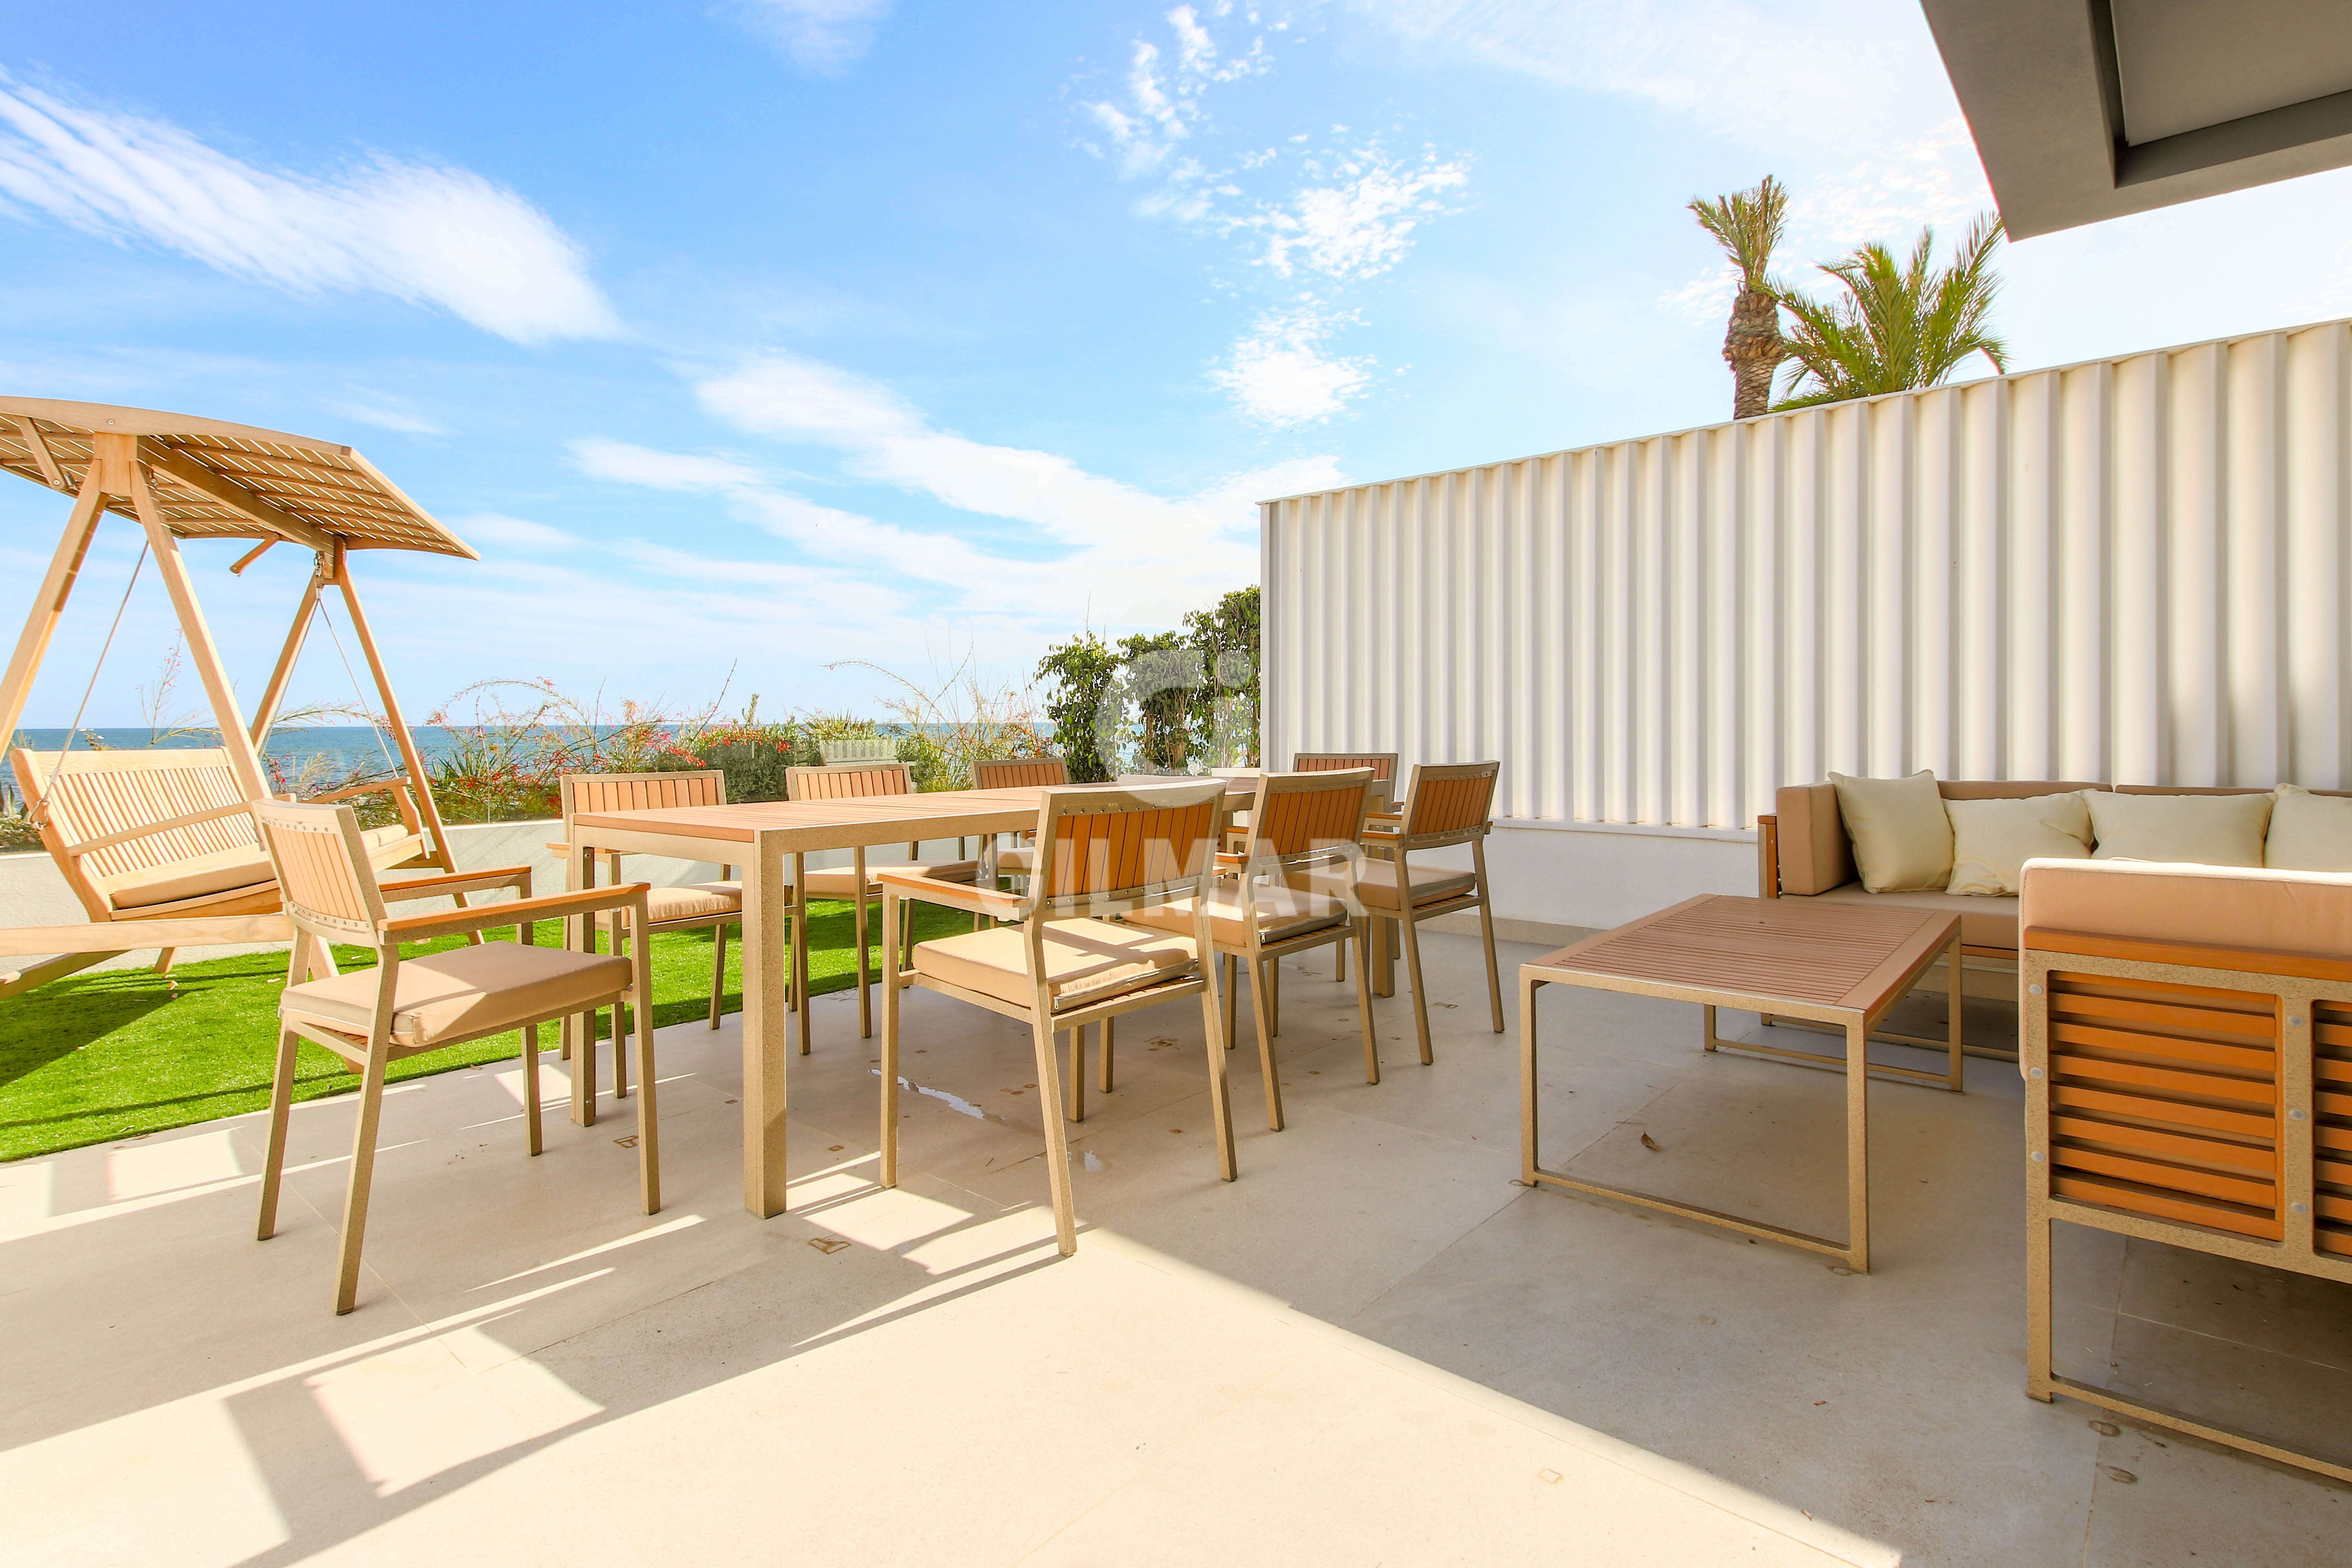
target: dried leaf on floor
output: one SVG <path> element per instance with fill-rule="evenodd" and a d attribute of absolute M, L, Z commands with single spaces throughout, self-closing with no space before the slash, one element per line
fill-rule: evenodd
<path fill-rule="evenodd" d="M 1651 1134 L 1644 1132 L 1640 1135 L 1640 1142 L 1643 1147 L 1654 1152 L 1662 1152 L 1662 1146 Z"/>

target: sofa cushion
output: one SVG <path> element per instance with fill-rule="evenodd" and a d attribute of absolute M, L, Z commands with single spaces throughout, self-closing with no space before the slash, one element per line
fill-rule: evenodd
<path fill-rule="evenodd" d="M 2034 861 L 2026 868 L 2021 909 L 2026 931 L 2071 931 L 2144 941 L 2352 958 L 2352 875 L 2178 864 Z"/>
<path fill-rule="evenodd" d="M 1923 770 L 1901 779 L 1871 779 L 1832 773 L 1841 815 L 1863 885 L 1871 891 L 1944 890 L 1952 876 L 1952 828 L 1932 771 Z"/>
<path fill-rule="evenodd" d="M 2095 836 L 2094 858 L 2257 868 L 2263 864 L 2264 838 L 2273 800 L 2268 792 L 2234 795 L 2160 795 L 2095 792 L 2087 796 Z"/>
<path fill-rule="evenodd" d="M 1857 881 L 1818 896 L 1825 901 L 1850 902 L 1882 908 L 1911 909 L 1959 915 L 1962 941 L 1966 946 L 2010 950 L 2018 947 L 2018 898 L 1962 895 L 1938 890 L 1871 893 Z"/>
<path fill-rule="evenodd" d="M 1836 791 L 1832 784 L 1823 783 L 1811 785 L 1785 786 L 1776 792 L 1775 805 L 1778 842 L 1779 889 L 1785 895 L 1808 896 L 1825 892 L 1853 880 L 1855 876 L 1850 844 L 1840 819 Z"/>
<path fill-rule="evenodd" d="M 2352 872 L 2352 799 L 2317 795 L 2293 784 L 2278 785 L 2265 839 L 2263 863 L 2269 868 L 2329 872 Z"/>
<path fill-rule="evenodd" d="M 2019 891 L 2022 863 L 2029 858 L 2087 858 L 2091 856 L 2092 830 L 2088 805 L 2081 793 L 2065 793 L 2025 798 L 1947 798 L 1945 805 L 1953 830 L 1953 871 L 1946 891 L 1958 895 L 2014 897 Z"/>

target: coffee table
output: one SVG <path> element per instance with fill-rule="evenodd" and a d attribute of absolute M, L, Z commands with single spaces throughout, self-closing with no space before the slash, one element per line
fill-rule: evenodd
<path fill-rule="evenodd" d="M 1962 1091 L 1961 925 L 1955 915 L 1709 894 L 1693 899 L 1521 965 L 1522 1181 L 1602 1195 L 1829 1255 L 1857 1274 L 1869 1268 L 1867 1086 L 1873 1073 Z M 1843 1028 L 1848 1044 L 1843 1057 L 1772 1048 L 1766 1054 L 1846 1071 L 1848 1237 L 1842 1242 L 1543 1169 L 1538 1165 L 1537 992 L 1549 984 L 1690 1001 L 1702 1006 L 1704 1048 L 1751 1048 L 1717 1037 L 1716 1009 L 1726 1006 Z M 1948 1069 L 1942 1075 L 1867 1062 L 1867 1042 L 1880 1019 L 1939 957 L 1949 963 Z"/>

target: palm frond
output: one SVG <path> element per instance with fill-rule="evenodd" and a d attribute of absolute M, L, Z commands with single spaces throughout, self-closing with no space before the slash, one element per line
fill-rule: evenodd
<path fill-rule="evenodd" d="M 1788 193 L 1776 177 L 1768 174 L 1755 188 L 1713 199 L 1693 198 L 1687 206 L 1703 227 L 1715 237 L 1741 273 L 1743 289 L 1769 293 L 1771 254 L 1785 234 Z"/>
<path fill-rule="evenodd" d="M 1883 243 L 1870 242 L 1819 269 L 1838 283 L 1843 295 L 1821 301 L 1783 289 L 1780 300 L 1797 325 L 1789 339 L 1794 371 L 1787 395 L 1775 406 L 1791 407 L 1940 385 L 1969 356 L 1981 353 L 2000 371 L 2006 368 L 2007 345 L 1986 326 L 2000 281 L 1991 264 L 2002 232 L 1998 216 L 1987 214 L 1971 226 L 1948 267 L 1934 266 L 1934 229 L 1926 226 L 1903 262 Z"/>

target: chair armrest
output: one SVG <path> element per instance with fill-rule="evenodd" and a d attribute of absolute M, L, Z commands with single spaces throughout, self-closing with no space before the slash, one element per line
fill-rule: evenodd
<path fill-rule="evenodd" d="M 406 787 L 405 776 L 348 786 L 323 794 L 304 797 L 303 804 L 330 804 L 368 794 L 379 793 Z"/>
<path fill-rule="evenodd" d="M 649 883 L 628 883 L 588 892 L 552 894 L 479 908 L 386 921 L 381 929 L 387 939 L 404 942 L 595 912 L 626 907 L 643 912 Z"/>
<path fill-rule="evenodd" d="M 923 901 L 1003 920 L 1024 920 L 1029 912 L 1029 900 L 1024 896 L 967 883 L 950 882 L 909 872 L 881 868 L 869 868 L 874 880 L 884 888 L 886 895 L 918 898 Z"/>
<path fill-rule="evenodd" d="M 520 899 L 531 897 L 531 872 L 529 867 L 508 867 L 467 873 L 457 873 L 404 879 L 379 882 L 379 892 L 387 903 L 502 887 L 513 887 Z"/>

